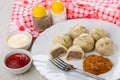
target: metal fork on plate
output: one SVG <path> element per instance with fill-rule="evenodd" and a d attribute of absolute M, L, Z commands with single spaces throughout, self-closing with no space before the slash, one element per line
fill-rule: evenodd
<path fill-rule="evenodd" d="M 68 71 L 73 70 L 80 73 L 85 75 L 86 76 L 93 78 L 97 80 L 106 80 L 102 78 L 95 75 L 81 70 L 76 68 L 72 65 L 65 62 L 59 58 L 55 58 L 53 59 L 49 59 L 50 61 L 60 69 L 67 72 Z"/>

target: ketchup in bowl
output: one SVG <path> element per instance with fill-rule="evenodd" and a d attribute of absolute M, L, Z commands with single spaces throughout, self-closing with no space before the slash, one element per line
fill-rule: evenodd
<path fill-rule="evenodd" d="M 22 53 L 16 53 L 14 54 L 9 56 L 6 60 L 6 66 L 10 68 L 15 69 L 23 67 L 29 63 L 30 61 L 29 55 L 28 57 L 26 54 Z"/>

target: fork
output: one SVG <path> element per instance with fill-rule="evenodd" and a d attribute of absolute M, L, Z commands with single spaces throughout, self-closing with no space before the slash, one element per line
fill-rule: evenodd
<path fill-rule="evenodd" d="M 50 60 L 50 62 L 51 62 L 55 65 L 60 69 L 67 72 L 68 71 L 73 70 L 80 73 L 85 75 L 86 76 L 93 78 L 97 80 L 106 80 L 102 78 L 95 75 L 81 70 L 76 68 L 72 65 L 65 62 L 59 58 L 53 58 L 48 60 Z"/>

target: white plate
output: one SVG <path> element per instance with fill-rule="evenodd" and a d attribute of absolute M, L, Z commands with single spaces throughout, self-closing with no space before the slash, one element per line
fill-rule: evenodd
<path fill-rule="evenodd" d="M 106 79 L 107 80 L 115 80 L 119 78 L 120 70 L 120 58 L 119 60 L 120 54 L 120 36 L 119 38 L 120 33 L 120 29 L 119 27 L 115 25 L 104 21 L 92 19 L 78 19 L 74 20 L 71 20 L 54 25 L 46 30 L 38 37 L 34 43 L 31 51 L 33 56 L 33 63 L 38 71 L 49 80 L 94 80 L 83 75 L 77 73 L 71 72 L 67 72 L 67 73 L 62 71 L 57 68 L 51 63 L 48 61 L 49 57 L 49 51 L 53 43 L 52 42 L 54 36 L 58 33 L 66 33 L 68 32 L 70 27 L 75 24 L 80 24 L 85 25 L 88 30 L 92 29 L 91 28 L 96 26 L 99 27 L 103 28 L 105 30 L 109 33 L 110 37 L 113 41 L 115 46 L 115 50 L 113 54 L 113 55 L 108 57 L 112 62 L 114 66 L 113 67 L 110 71 L 104 74 L 100 75 L 99 76 Z M 68 62 L 75 65 L 75 67 L 82 69 L 82 60 L 78 61 L 70 61 Z M 94 52 L 90 52 L 91 55 Z"/>

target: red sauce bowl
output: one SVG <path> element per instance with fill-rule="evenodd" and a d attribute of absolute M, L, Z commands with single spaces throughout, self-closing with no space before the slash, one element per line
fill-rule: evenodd
<path fill-rule="evenodd" d="M 26 54 L 22 53 L 15 53 L 11 55 L 6 59 L 6 66 L 10 68 L 15 69 L 23 67 L 27 65 L 30 61 L 30 59 Z"/>
<path fill-rule="evenodd" d="M 6 69 L 12 73 L 16 74 L 20 74 L 26 72 L 31 66 L 32 60 L 30 52 L 26 50 L 21 49 L 18 49 L 14 50 L 10 52 L 5 56 L 4 61 L 4 65 Z"/>

